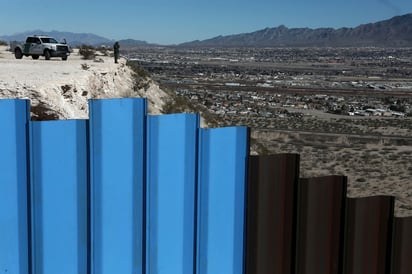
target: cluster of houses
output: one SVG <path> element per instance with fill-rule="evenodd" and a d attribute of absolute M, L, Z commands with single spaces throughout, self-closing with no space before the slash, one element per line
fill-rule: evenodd
<path fill-rule="evenodd" d="M 152 74 L 155 80 L 194 102 L 207 107 L 211 113 L 257 117 L 276 117 L 299 116 L 307 110 L 316 110 L 339 115 L 381 117 L 404 117 L 412 114 L 412 74 L 411 49 L 348 48 L 200 48 L 158 47 L 160 48 L 143 48 L 127 54 Z M 391 94 L 403 94 L 402 99 L 390 98 Z M 341 93 L 342 89 L 348 93 Z"/>
<path fill-rule="evenodd" d="M 307 94 L 303 95 L 280 93 L 245 91 L 221 90 L 219 91 L 203 89 L 176 89 L 177 94 L 189 98 L 192 102 L 200 104 L 207 107 L 210 112 L 215 114 L 240 115 L 255 117 L 274 117 L 303 116 L 304 110 L 318 110 L 339 115 L 358 116 L 406 117 L 412 110 L 412 99 L 405 98 L 401 104 L 405 112 L 392 110 L 396 103 L 387 98 L 355 97 L 347 97 L 322 94 Z"/>

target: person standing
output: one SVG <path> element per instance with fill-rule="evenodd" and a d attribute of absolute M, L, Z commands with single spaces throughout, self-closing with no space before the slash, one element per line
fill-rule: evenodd
<path fill-rule="evenodd" d="M 119 53 L 119 51 L 120 47 L 119 42 L 115 42 L 114 47 L 113 45 L 114 53 L 114 59 L 115 63 L 118 63 Z"/>

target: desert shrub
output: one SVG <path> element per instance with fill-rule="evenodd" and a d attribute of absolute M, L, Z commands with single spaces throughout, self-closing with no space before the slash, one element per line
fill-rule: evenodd
<path fill-rule="evenodd" d="M 254 138 L 251 138 L 250 140 L 250 144 L 251 150 L 252 150 L 259 155 L 269 155 L 270 153 L 269 149 L 261 142 Z"/>
<path fill-rule="evenodd" d="M 182 96 L 174 95 L 170 97 L 170 99 L 166 101 L 163 107 L 163 112 L 166 114 L 174 113 L 189 112 L 197 112 L 192 110 L 196 109 L 194 107 L 188 99 Z"/>
<path fill-rule="evenodd" d="M 144 70 L 138 63 L 130 61 L 127 61 L 126 65 L 133 71 L 133 75 L 134 87 L 133 86 L 134 91 L 137 91 L 143 89 L 148 89 L 150 84 L 150 77 L 149 73 Z"/>
<path fill-rule="evenodd" d="M 138 77 L 145 79 L 149 77 L 149 73 L 142 67 L 136 62 L 132 61 L 127 61 L 126 65 L 129 66 Z"/>
<path fill-rule="evenodd" d="M 109 56 L 109 52 L 107 47 L 105 46 L 99 46 L 101 47 L 97 47 L 95 50 L 100 52 L 103 56 Z"/>
<path fill-rule="evenodd" d="M 0 40 L 0 46 L 6 46 L 9 44 L 7 42 Z"/>
<path fill-rule="evenodd" d="M 79 49 L 79 55 L 81 55 L 83 60 L 91 60 L 95 58 L 96 54 L 96 50 L 93 46 L 85 45 L 81 45 Z"/>

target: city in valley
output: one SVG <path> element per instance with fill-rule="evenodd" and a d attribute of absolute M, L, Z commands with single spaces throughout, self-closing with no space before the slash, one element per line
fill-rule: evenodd
<path fill-rule="evenodd" d="M 273 153 L 300 153 L 300 177 L 330 175 L 347 175 L 349 184 L 348 196 L 361 196 L 386 194 L 396 196 L 396 215 L 412 215 L 412 48 L 194 48 L 172 47 L 142 47 L 123 51 L 128 59 L 141 65 L 162 88 L 174 94 L 176 101 L 169 103 L 168 112 L 192 111 L 200 112 L 210 126 L 224 126 L 243 125 L 251 128 L 252 153 L 266 154 Z"/>

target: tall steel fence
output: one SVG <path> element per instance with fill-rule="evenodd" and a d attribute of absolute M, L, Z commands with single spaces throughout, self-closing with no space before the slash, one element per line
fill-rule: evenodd
<path fill-rule="evenodd" d="M 30 101 L 14 100 L 0 100 L 0 273 L 15 274 L 269 274 L 304 274 L 365 273 L 412 274 L 412 218 L 394 218 L 394 198 L 389 196 L 350 198 L 346 197 L 347 179 L 343 176 L 331 176 L 316 178 L 299 178 L 299 155 L 285 154 L 266 156 L 249 156 L 249 132 L 247 127 L 233 127 L 208 129 L 200 128 L 198 114 L 147 115 L 146 99 L 117 99 L 93 100 L 89 102 L 90 118 L 86 120 L 44 121 L 30 121 Z"/>

